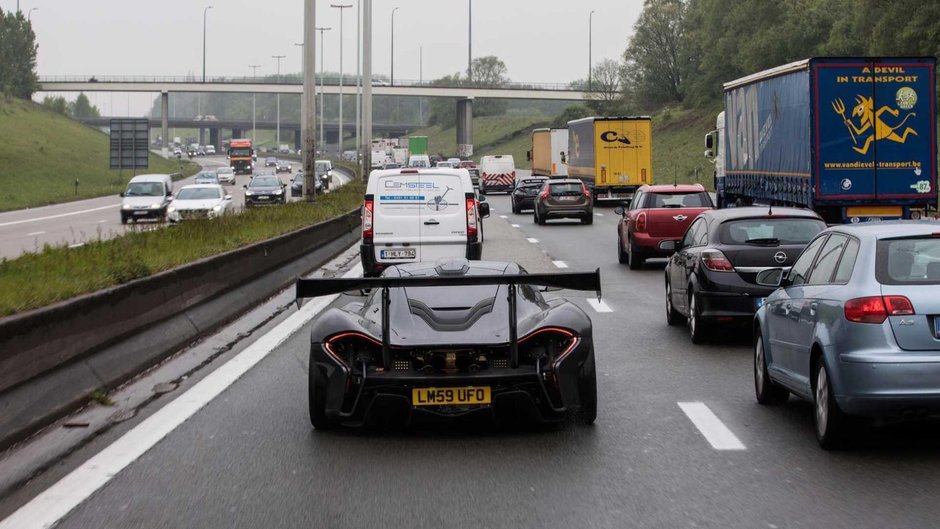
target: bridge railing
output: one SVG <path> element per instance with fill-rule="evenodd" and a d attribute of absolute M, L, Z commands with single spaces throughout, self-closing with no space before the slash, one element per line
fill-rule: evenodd
<path fill-rule="evenodd" d="M 486 89 L 490 88 L 526 90 L 583 91 L 583 88 L 576 87 L 563 83 L 535 83 L 511 81 L 502 83 L 486 84 L 461 82 L 447 83 L 439 81 L 396 79 L 394 85 L 383 79 L 373 79 L 373 87 L 391 87 L 468 88 Z M 90 82 L 113 83 L 178 83 L 203 84 L 200 78 L 189 76 L 117 76 L 71 75 L 66 76 L 40 75 L 38 83 L 83 83 Z M 204 84 L 240 84 L 279 85 L 301 85 L 303 80 L 297 75 L 283 75 L 279 79 L 271 77 L 207 77 Z M 340 80 L 338 75 L 324 77 L 323 84 L 337 86 Z M 346 87 L 355 85 L 356 80 L 355 76 L 343 76 L 343 83 Z"/>

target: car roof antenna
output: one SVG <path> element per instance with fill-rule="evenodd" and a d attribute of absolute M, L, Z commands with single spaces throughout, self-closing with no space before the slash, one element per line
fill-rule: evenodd
<path fill-rule="evenodd" d="M 773 215 L 772 206 L 773 206 L 772 201 L 769 205 L 768 214 L 768 216 L 772 216 Z"/>
<path fill-rule="evenodd" d="M 674 167 L 674 187 L 677 187 L 677 168 Z"/>

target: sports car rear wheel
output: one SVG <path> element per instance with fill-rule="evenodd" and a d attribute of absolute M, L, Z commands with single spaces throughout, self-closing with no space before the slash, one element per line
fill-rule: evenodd
<path fill-rule="evenodd" d="M 577 415 L 578 422 L 589 426 L 595 422 L 597 414 L 597 393 L 596 370 L 594 360 L 593 351 L 591 352 L 588 359 L 582 368 L 582 372 L 579 378 L 579 386 L 580 408 Z"/>
<path fill-rule="evenodd" d="M 326 416 L 325 412 L 326 392 L 327 379 L 312 361 L 308 378 L 308 386 L 309 408 L 311 423 L 315 429 L 322 430 L 330 429 L 336 426 L 336 421 Z"/>

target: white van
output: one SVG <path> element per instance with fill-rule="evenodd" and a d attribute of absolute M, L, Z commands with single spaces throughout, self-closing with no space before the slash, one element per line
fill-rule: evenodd
<path fill-rule="evenodd" d="M 511 155 L 490 155 L 481 157 L 480 166 L 480 193 L 484 194 L 495 191 L 504 191 L 510 194 L 514 187 L 516 174 L 515 169 L 514 160 Z"/>
<path fill-rule="evenodd" d="M 124 192 L 120 194 L 122 198 L 121 219 L 122 224 L 141 219 L 151 219 L 166 220 L 167 208 L 172 199 L 173 187 L 172 176 L 165 174 L 136 175 L 129 182 Z"/>
<path fill-rule="evenodd" d="M 489 216 L 489 205 L 477 199 L 468 172 L 463 169 L 406 169 L 372 171 L 369 178 L 363 208 L 361 258 L 365 277 L 377 277 L 386 267 L 397 264 L 424 261 L 435 261 L 443 257 L 462 257 L 478 261 L 482 255 L 483 236 L 481 219 Z"/>
<path fill-rule="evenodd" d="M 408 159 L 408 164 L 407 164 L 409 168 L 430 168 L 431 166 L 430 159 L 429 155 L 425 154 L 415 155 L 411 155 Z"/>

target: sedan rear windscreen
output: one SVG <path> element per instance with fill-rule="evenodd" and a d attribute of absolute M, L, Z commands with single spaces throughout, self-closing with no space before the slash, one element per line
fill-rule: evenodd
<path fill-rule="evenodd" d="M 940 239 L 929 238 L 879 240 L 877 244 L 876 257 L 876 278 L 880 284 L 895 285 L 933 285 L 940 284 Z"/>
<path fill-rule="evenodd" d="M 736 245 L 741 244 L 758 244 L 772 241 L 776 244 L 806 244 L 827 226 L 822 221 L 809 218 L 762 218 L 760 219 L 746 219 L 725 221 L 720 227 L 719 239 L 722 244 Z"/>

